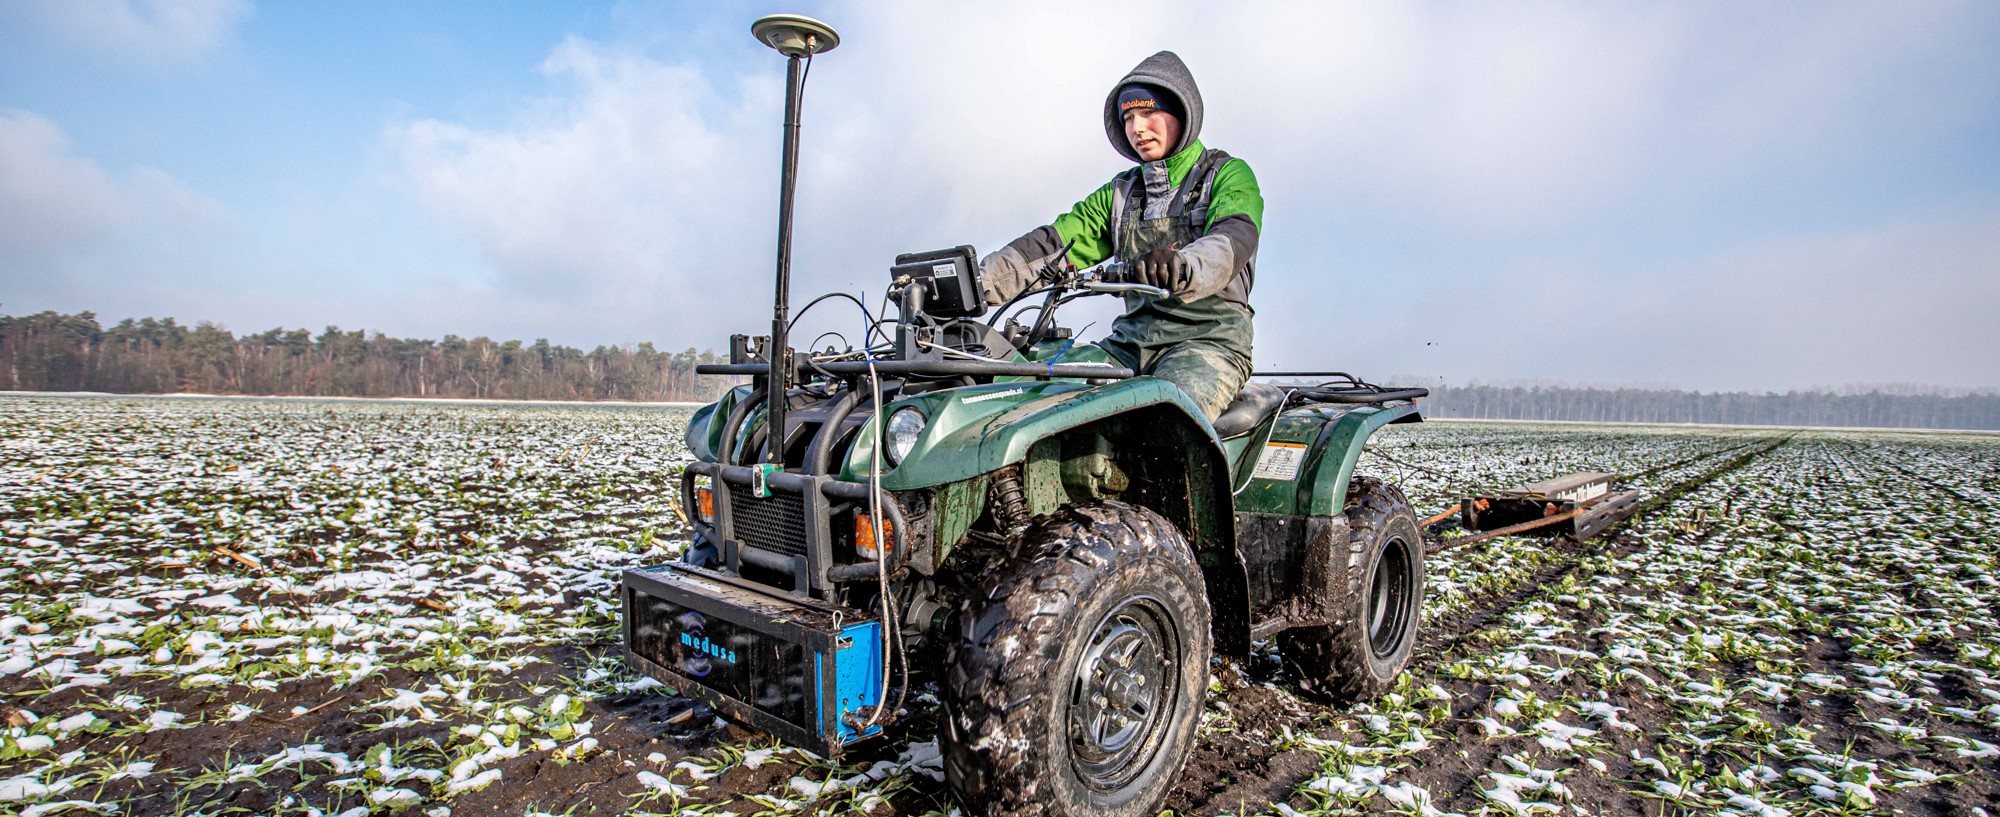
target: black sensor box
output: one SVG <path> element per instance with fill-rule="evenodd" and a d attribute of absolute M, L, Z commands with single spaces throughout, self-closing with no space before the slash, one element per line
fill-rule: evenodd
<path fill-rule="evenodd" d="M 897 255 L 891 271 L 892 279 L 905 276 L 924 283 L 928 295 L 923 312 L 934 317 L 945 318 L 976 317 L 983 315 L 986 309 L 974 247 L 962 245 L 954 248 Z"/>

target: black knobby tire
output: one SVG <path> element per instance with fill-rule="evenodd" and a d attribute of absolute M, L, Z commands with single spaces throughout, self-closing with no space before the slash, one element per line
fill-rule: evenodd
<path fill-rule="evenodd" d="M 972 814 L 1002 817 L 1077 815 L 1154 816 L 1192 750 L 1209 674 L 1210 614 L 1201 574 L 1180 531 L 1150 509 L 1114 502 L 1060 509 L 1035 521 L 1025 534 L 1024 560 L 1000 569 L 986 593 L 959 612 L 959 632 L 946 657 L 946 722 L 942 737 L 946 776 Z"/>
<path fill-rule="evenodd" d="M 1413 508 L 1399 489 L 1372 477 L 1354 477 L 1345 513 L 1351 534 L 1345 548 L 1336 547 L 1327 573 L 1329 625 L 1295 628 L 1279 633 L 1280 653 L 1303 690 L 1320 699 L 1342 703 L 1373 699 L 1389 691 L 1409 660 L 1415 642 L 1423 595 L 1424 544 Z"/>

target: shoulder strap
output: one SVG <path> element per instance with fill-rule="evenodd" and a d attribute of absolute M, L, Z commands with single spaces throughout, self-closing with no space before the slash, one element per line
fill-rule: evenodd
<path fill-rule="evenodd" d="M 1222 167 L 1233 159 L 1225 152 L 1218 149 L 1211 149 L 1206 151 L 1195 167 L 1191 168 L 1179 194 L 1184 199 L 1180 208 L 1198 232 L 1206 228 L 1207 216 L 1211 200 L 1214 179 Z"/>
<path fill-rule="evenodd" d="M 1144 186 L 1141 180 L 1141 171 L 1136 167 L 1114 176 L 1109 229 L 1114 256 L 1122 256 L 1124 252 L 1123 239 L 1124 225 L 1139 218 L 1143 212 L 1144 198 Z"/>

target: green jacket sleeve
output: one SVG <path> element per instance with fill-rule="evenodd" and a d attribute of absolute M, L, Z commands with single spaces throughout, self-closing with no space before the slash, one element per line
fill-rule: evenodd
<path fill-rule="evenodd" d="M 1212 190 L 1208 228 L 1212 229 L 1222 220 L 1239 215 L 1246 217 L 1257 230 L 1261 232 L 1264 203 L 1257 180 L 1246 161 L 1233 158 L 1216 172 Z"/>
<path fill-rule="evenodd" d="M 1115 181 L 1104 185 L 1078 203 L 1068 212 L 1058 216 L 1052 224 L 1063 244 L 1072 243 L 1069 255 L 1071 263 L 1079 267 L 1090 266 L 1106 259 L 1112 254 L 1113 242 L 1110 230 L 1114 194 L 1113 187 Z"/>

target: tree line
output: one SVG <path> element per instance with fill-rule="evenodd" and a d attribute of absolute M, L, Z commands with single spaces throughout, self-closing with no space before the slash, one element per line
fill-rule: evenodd
<path fill-rule="evenodd" d="M 1773 393 L 1727 392 L 1708 393 L 1661 389 L 1475 385 L 1432 387 L 1430 397 L 1419 402 L 1426 417 L 1604 422 L 1631 422 L 2000 430 L 2000 393 L 1982 392 L 1953 394 L 1921 393 L 1877 387 Z"/>
<path fill-rule="evenodd" d="M 694 374 L 696 364 L 726 362 L 711 351 L 661 352 L 647 342 L 631 346 L 600 346 L 588 352 L 538 339 L 532 343 L 446 336 L 441 340 L 395 338 L 367 331 L 275 329 L 239 337 L 214 323 L 180 324 L 174 319 L 125 319 L 106 329 L 90 311 L 69 315 L 51 312 L 15 317 L 0 315 L 0 390 L 381 397 L 422 397 L 555 400 L 710 401 L 734 380 Z M 1776 393 L 1701 392 L 1661 389 L 1439 384 L 1422 403 L 1426 416 L 1438 418 L 1933 428 L 2000 430 L 2000 393 L 1988 391 L 1947 394 L 1918 389 L 1873 387 Z"/>
<path fill-rule="evenodd" d="M 695 375 L 697 364 L 727 362 L 711 351 L 662 352 L 645 342 L 632 346 L 600 346 L 588 352 L 540 339 L 531 342 L 448 335 L 441 340 L 397 338 L 363 330 L 346 331 L 330 326 L 320 333 L 279 328 L 239 337 L 211 322 L 188 326 L 171 319 L 124 319 L 107 329 L 88 311 L 70 315 L 50 311 L 28 316 L 0 316 L 0 389 L 30 391 L 87 391 L 136 394 L 183 393 L 308 396 L 468 398 L 530 400 L 710 401 L 731 383 L 729 378 Z"/>

